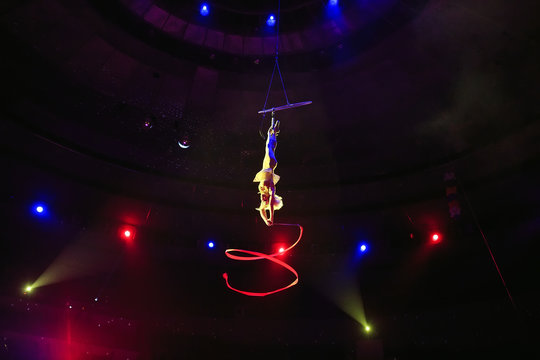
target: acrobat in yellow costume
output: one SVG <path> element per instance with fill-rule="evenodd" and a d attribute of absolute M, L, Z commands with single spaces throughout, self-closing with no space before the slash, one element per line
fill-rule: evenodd
<path fill-rule="evenodd" d="M 280 178 L 274 171 L 277 165 L 277 161 L 275 155 L 275 151 L 277 144 L 276 136 L 279 134 L 279 121 L 272 121 L 272 124 L 268 130 L 268 134 L 266 142 L 265 156 L 263 161 L 262 170 L 257 173 L 253 181 L 259 183 L 258 187 L 261 201 L 260 205 L 257 209 L 260 213 L 261 218 L 263 219 L 267 226 L 272 226 L 274 223 L 274 210 L 278 210 L 282 208 L 283 204 L 282 198 L 276 194 L 276 185 Z"/>
<path fill-rule="evenodd" d="M 272 114 L 272 124 L 269 129 L 266 144 L 265 156 L 263 162 L 262 170 L 257 173 L 253 181 L 260 183 L 258 185 L 261 201 L 259 208 L 260 215 L 267 226 L 297 227 L 299 230 L 298 238 L 293 244 L 274 253 L 268 254 L 255 251 L 231 248 L 225 250 L 225 255 L 230 259 L 242 261 L 267 260 L 281 266 L 292 273 L 295 278 L 290 284 L 274 290 L 258 292 L 242 290 L 232 286 L 229 282 L 229 276 L 226 272 L 222 274 L 228 288 L 236 292 L 249 296 L 265 296 L 285 290 L 297 284 L 298 282 L 298 273 L 292 266 L 277 258 L 288 252 L 300 242 L 303 234 L 303 228 L 300 224 L 274 223 L 274 210 L 280 209 L 283 205 L 281 197 L 276 194 L 275 186 L 280 177 L 274 173 L 277 163 L 275 156 L 275 151 L 277 143 L 276 138 L 279 132 L 279 121 L 274 122 L 274 114 Z"/>

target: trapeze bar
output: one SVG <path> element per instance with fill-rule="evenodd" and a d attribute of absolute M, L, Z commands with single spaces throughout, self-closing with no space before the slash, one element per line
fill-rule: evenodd
<path fill-rule="evenodd" d="M 308 105 L 312 103 L 312 101 L 303 101 L 305 102 L 301 102 L 283 105 L 278 107 L 266 109 L 257 112 L 260 114 L 264 114 L 265 113 L 278 111 L 285 110 L 302 106 Z"/>

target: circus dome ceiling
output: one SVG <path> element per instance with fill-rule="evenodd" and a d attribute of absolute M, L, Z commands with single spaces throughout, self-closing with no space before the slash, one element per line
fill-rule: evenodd
<path fill-rule="evenodd" d="M 197 57 L 198 62 L 242 71 L 266 68 L 278 49 L 282 57 L 287 57 L 286 66 L 303 71 L 329 66 L 333 62 L 347 58 L 376 43 L 412 20 L 425 5 L 426 1 L 411 1 L 405 2 L 392 0 L 372 2 L 343 1 L 339 8 L 320 1 L 283 2 L 283 9 L 280 3 L 268 1 L 257 2 L 227 1 L 211 3 L 212 13 L 207 16 L 200 16 L 197 2 L 165 1 L 126 1 L 112 7 L 108 1 L 96 6 L 102 14 L 115 20 L 138 37 L 155 42 L 158 37 L 162 48 L 180 57 Z M 266 22 L 269 16 L 276 16 L 278 10 L 280 22 L 268 27 Z"/>
<path fill-rule="evenodd" d="M 367 186 L 360 198 L 333 199 L 325 208 L 358 208 L 435 194 L 444 166 L 462 166 L 470 178 L 491 176 L 526 159 L 532 145 L 512 146 L 514 141 L 531 142 L 534 124 L 534 99 L 530 96 L 536 85 L 535 53 L 527 50 L 536 41 L 522 17 L 505 17 L 500 5 L 484 9 L 442 3 L 382 1 L 345 2 L 341 13 L 329 19 L 320 2 L 294 2 L 283 6 L 284 14 L 295 13 L 300 27 L 288 31 L 284 18 L 280 37 L 299 34 L 303 40 L 280 57 L 286 94 L 282 90 L 277 74 L 267 96 L 274 55 L 245 50 L 252 39 L 275 41 L 274 37 L 253 35 L 249 30 L 235 30 L 220 22 L 204 24 L 197 16 L 188 17 L 189 9 L 197 8 L 197 3 L 137 1 L 81 1 L 29 2 L 23 6 L 6 5 L 3 20 L 10 56 L 6 58 L 6 77 L 11 85 L 9 109 L 40 135 L 90 156 L 138 171 L 156 173 L 193 182 L 248 190 L 252 172 L 260 160 L 261 139 L 258 135 L 269 123 L 256 113 L 262 108 L 311 99 L 314 105 L 278 114 L 283 118 L 283 135 L 279 145 L 280 166 L 292 189 L 307 193 L 343 186 Z M 211 30 L 239 38 L 241 51 L 227 50 L 225 39 L 217 49 L 207 42 L 197 43 L 185 37 L 192 23 L 208 41 Z M 216 17 L 232 13 L 249 17 L 265 13 L 271 2 L 243 6 L 242 2 L 215 2 Z M 336 41 L 309 47 L 307 40 L 322 41 L 323 36 L 307 34 L 328 23 L 344 31 L 332 33 Z M 179 19 L 186 24 L 181 37 L 166 32 L 166 24 Z M 176 145 L 180 139 L 192 143 L 188 152 Z M 370 190 L 385 182 L 383 194 Z M 496 159 L 489 155 L 496 149 L 505 155 Z"/>

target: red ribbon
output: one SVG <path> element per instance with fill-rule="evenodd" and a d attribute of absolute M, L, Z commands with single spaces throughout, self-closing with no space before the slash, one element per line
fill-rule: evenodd
<path fill-rule="evenodd" d="M 282 255 L 297 245 L 301 239 L 303 234 L 303 227 L 298 224 L 291 224 L 277 223 L 272 226 L 297 226 L 300 230 L 298 238 L 293 244 L 284 250 L 276 252 L 272 254 L 266 254 L 259 252 L 240 249 L 227 249 L 224 254 L 231 259 L 242 261 L 249 261 L 265 259 L 273 262 L 283 267 L 291 272 L 295 275 L 295 280 L 286 286 L 267 292 L 253 292 L 241 290 L 231 286 L 229 281 L 227 272 L 223 274 L 227 287 L 239 293 L 250 296 L 265 296 L 285 290 L 297 284 L 298 282 L 298 274 L 295 269 L 283 261 L 276 258 L 276 256 Z M 234 255 L 233 253 L 247 254 L 247 256 Z"/>

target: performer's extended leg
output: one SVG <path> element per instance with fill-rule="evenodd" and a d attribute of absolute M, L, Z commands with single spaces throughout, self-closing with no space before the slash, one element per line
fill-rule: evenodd
<path fill-rule="evenodd" d="M 277 161 L 275 155 L 275 150 L 277 146 L 277 141 L 276 136 L 277 134 L 275 130 L 276 126 L 270 127 L 268 131 L 268 135 L 266 145 L 265 163 L 263 164 L 263 168 L 270 168 L 274 169 L 277 165 Z M 274 125 L 279 126 L 279 121 Z"/>

